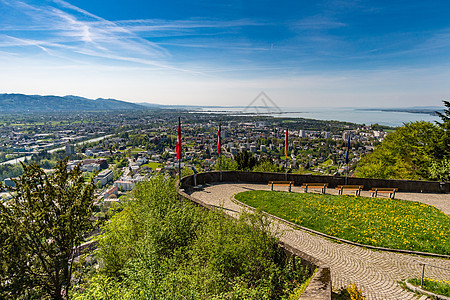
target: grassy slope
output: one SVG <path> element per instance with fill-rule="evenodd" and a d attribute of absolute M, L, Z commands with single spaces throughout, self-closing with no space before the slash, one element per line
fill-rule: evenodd
<path fill-rule="evenodd" d="M 331 235 L 363 244 L 391 248 L 436 253 L 450 255 L 450 217 L 433 207 L 422 203 L 382 198 L 359 197 L 348 195 L 341 196 L 314 194 L 301 194 L 284 192 L 258 191 L 248 191 L 236 195 L 236 199 L 247 204 L 305 227 L 310 228 Z"/>

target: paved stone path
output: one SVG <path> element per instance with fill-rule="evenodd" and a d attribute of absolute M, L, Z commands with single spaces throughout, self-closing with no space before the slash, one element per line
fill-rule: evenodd
<path fill-rule="evenodd" d="M 407 278 L 420 277 L 422 269 L 417 260 L 445 268 L 450 269 L 450 260 L 401 254 L 382 251 L 375 251 L 351 245 L 337 243 L 316 235 L 301 230 L 295 229 L 283 223 L 274 221 L 274 230 L 279 234 L 282 241 L 308 254 L 321 260 L 331 267 L 332 284 L 334 291 L 353 283 L 363 290 L 366 299 L 386 300 L 395 299 L 403 300 L 410 299 L 419 299 L 416 295 L 403 289 L 397 282 Z M 230 200 L 234 195 L 245 190 L 269 190 L 270 188 L 266 185 L 231 183 L 207 185 L 203 190 L 194 192 L 190 195 L 209 204 L 223 208 L 226 213 L 236 216 L 244 209 Z M 408 200 L 420 201 L 434 205 L 449 214 L 450 210 L 450 195 L 435 195 L 431 197 L 427 194 L 408 194 L 398 194 L 397 198 Z M 430 267 L 426 267 L 425 276 L 438 279 L 450 280 L 450 271 Z M 300 187 L 294 187 L 294 191 L 300 192 Z M 277 191 L 285 189 L 277 187 Z M 335 193 L 331 189 L 326 192 Z"/>

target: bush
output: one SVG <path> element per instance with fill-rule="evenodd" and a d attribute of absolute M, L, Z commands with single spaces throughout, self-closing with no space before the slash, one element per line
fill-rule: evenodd
<path fill-rule="evenodd" d="M 98 277 L 93 277 L 73 289 L 72 294 L 75 299 L 88 299 L 85 295 L 94 295 L 101 287 L 110 295 L 110 299 L 120 299 L 130 297 L 134 299 L 274 299 L 286 296 L 305 281 L 306 273 L 303 269 L 295 270 L 287 263 L 284 253 L 277 245 L 274 237 L 267 232 L 269 224 L 262 215 L 244 215 L 238 220 L 224 218 L 221 212 L 206 211 L 178 198 L 172 180 L 158 177 L 138 186 L 133 193 L 135 199 L 125 204 L 122 212 L 115 214 L 104 228 L 104 233 L 99 241 L 99 256 L 101 266 Z"/>

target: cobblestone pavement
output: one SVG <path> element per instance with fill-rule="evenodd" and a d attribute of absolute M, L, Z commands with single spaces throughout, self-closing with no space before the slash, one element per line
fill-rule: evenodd
<path fill-rule="evenodd" d="M 283 223 L 274 221 L 274 229 L 282 241 L 326 263 L 331 269 L 333 290 L 337 290 L 354 282 L 362 290 L 367 299 L 385 300 L 394 299 L 420 299 L 417 295 L 403 289 L 397 282 L 407 278 L 420 277 L 422 268 L 417 261 L 423 262 L 450 269 L 450 260 L 434 258 L 371 250 L 351 245 L 337 243 L 330 240 L 289 226 Z M 223 208 L 226 213 L 236 216 L 241 212 L 243 208 L 231 201 L 233 195 L 246 190 L 269 190 L 269 186 L 253 184 L 225 183 L 205 186 L 202 190 L 194 192 L 190 195 L 209 204 Z M 444 195 L 416 194 L 399 194 L 395 197 L 407 200 L 420 201 L 436 206 L 448 214 L 450 210 L 450 195 Z M 444 280 L 450 280 L 450 271 L 430 267 L 426 267 L 424 276 Z M 293 191 L 301 192 L 299 187 L 294 187 Z M 277 187 L 277 191 L 285 188 Z M 335 193 L 331 189 L 326 192 Z"/>

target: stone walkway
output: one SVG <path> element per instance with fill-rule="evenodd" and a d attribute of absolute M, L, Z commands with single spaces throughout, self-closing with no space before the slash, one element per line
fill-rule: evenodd
<path fill-rule="evenodd" d="M 422 269 L 417 260 L 445 268 L 450 269 L 450 260 L 401 254 L 382 251 L 375 251 L 351 245 L 337 243 L 322 237 L 301 230 L 295 229 L 283 223 L 274 221 L 274 230 L 279 234 L 282 241 L 324 262 L 331 267 L 332 284 L 334 291 L 353 283 L 363 290 L 366 299 L 386 300 L 395 299 L 403 300 L 420 298 L 416 295 L 403 289 L 398 282 L 404 279 L 415 277 L 420 277 Z M 222 207 L 226 213 L 236 216 L 241 212 L 243 208 L 231 201 L 233 195 L 246 190 L 269 190 L 270 188 L 266 185 L 231 183 L 207 185 L 202 190 L 193 192 L 191 196 L 211 205 Z M 415 194 L 399 193 L 395 198 L 422 202 L 433 205 L 450 214 L 450 195 Z M 426 267 L 425 276 L 442 280 L 450 280 L 450 271 L 430 267 Z M 293 191 L 300 192 L 300 187 L 294 187 Z M 336 193 L 331 189 L 326 192 Z M 277 191 L 285 189 L 277 187 Z"/>

